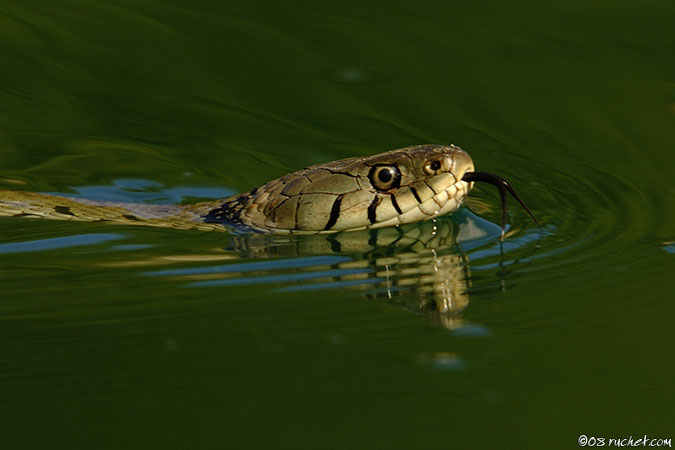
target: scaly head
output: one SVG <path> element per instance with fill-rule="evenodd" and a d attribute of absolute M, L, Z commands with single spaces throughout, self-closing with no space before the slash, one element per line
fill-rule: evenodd
<path fill-rule="evenodd" d="M 230 199 L 219 208 L 210 212 L 208 219 L 238 224 L 261 232 L 292 233 L 312 233 L 377 228 L 426 220 L 456 210 L 461 204 L 471 187 L 471 183 L 462 179 L 466 173 L 473 171 L 473 162 L 468 154 L 457 146 L 425 145 L 401 149 L 369 157 L 351 158 L 310 167 L 272 181 L 250 192 Z"/>

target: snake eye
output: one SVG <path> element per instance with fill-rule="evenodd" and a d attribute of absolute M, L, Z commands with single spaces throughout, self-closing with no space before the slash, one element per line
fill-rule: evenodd
<path fill-rule="evenodd" d="M 393 165 L 379 165 L 371 168 L 369 175 L 370 182 L 378 191 L 386 191 L 400 186 L 400 181 L 401 175 L 397 166 Z"/>
<path fill-rule="evenodd" d="M 437 172 L 441 167 L 441 162 L 437 160 L 433 160 L 431 161 L 427 161 L 424 166 L 424 171 L 429 175 L 433 175 L 437 173 Z"/>

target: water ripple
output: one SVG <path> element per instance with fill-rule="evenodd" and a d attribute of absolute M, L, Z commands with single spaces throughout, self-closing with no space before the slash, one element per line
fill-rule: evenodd
<path fill-rule="evenodd" d="M 16 242 L 0 244 L 0 254 L 23 253 L 45 251 L 98 244 L 123 238 L 123 234 L 103 233 L 93 233 L 89 234 L 85 234 L 69 236 L 50 238 L 20 242 Z"/>

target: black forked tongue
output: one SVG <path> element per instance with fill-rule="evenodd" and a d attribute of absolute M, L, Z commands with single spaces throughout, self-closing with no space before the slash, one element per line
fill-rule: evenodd
<path fill-rule="evenodd" d="M 485 172 L 466 172 L 463 177 L 462 180 L 466 182 L 485 182 L 496 186 L 499 190 L 501 199 L 502 211 L 502 216 L 501 239 L 503 242 L 507 217 L 506 198 L 506 192 L 508 191 L 520 204 L 529 214 L 537 225 L 540 226 L 534 215 L 507 181 L 500 176 Z"/>

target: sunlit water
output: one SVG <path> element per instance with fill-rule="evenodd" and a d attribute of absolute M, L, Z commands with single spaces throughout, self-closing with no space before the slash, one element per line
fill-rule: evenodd
<path fill-rule="evenodd" d="M 6 6 L 0 15 L 4 69 L 0 79 L 0 187 L 115 201 L 166 203 L 225 197 L 308 165 L 423 143 L 455 143 L 470 152 L 478 169 L 497 173 L 510 181 L 542 223 L 540 228 L 511 200 L 507 239 L 499 243 L 499 198 L 491 186 L 476 186 L 466 207 L 438 221 L 375 232 L 299 237 L 252 235 L 0 218 L 0 383 L 3 441 L 13 448 L 571 448 L 579 435 L 672 437 L 674 223 L 675 68 L 666 49 L 673 48 L 672 8 L 666 4 L 553 4 L 360 6 L 199 5 L 71 3 L 66 10 L 38 2 Z"/>

